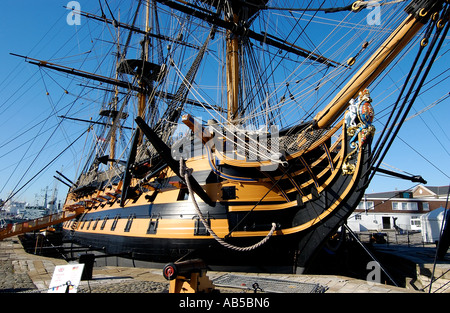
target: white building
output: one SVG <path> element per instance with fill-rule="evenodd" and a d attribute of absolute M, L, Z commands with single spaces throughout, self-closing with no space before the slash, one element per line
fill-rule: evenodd
<path fill-rule="evenodd" d="M 446 204 L 447 195 L 449 188 L 448 186 L 441 186 L 437 187 L 420 185 L 411 190 L 405 191 L 394 191 L 379 193 L 366 194 L 356 210 L 348 219 L 348 226 L 354 231 L 378 231 L 395 229 L 399 231 L 408 231 L 421 230 L 421 216 L 439 208 L 443 208 Z"/>

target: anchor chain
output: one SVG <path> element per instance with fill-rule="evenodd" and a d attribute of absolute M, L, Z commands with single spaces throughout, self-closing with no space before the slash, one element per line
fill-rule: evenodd
<path fill-rule="evenodd" d="M 202 223 L 207 230 L 213 237 L 220 244 L 225 247 L 236 251 L 240 251 L 244 252 L 253 250 L 261 246 L 267 242 L 273 234 L 276 228 L 276 223 L 272 223 L 272 227 L 268 234 L 259 242 L 253 245 L 246 247 L 241 247 L 230 244 L 226 242 L 217 235 L 211 228 L 207 222 L 198 206 L 196 201 L 190 184 L 189 177 L 192 173 L 192 169 L 186 168 L 185 164 L 183 159 L 181 157 L 180 162 L 180 174 L 183 176 L 189 191 L 193 203 L 196 211 Z"/>

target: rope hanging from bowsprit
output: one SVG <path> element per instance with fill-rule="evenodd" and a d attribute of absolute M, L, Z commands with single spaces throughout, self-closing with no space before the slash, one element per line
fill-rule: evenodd
<path fill-rule="evenodd" d="M 253 245 L 246 247 L 241 247 L 229 244 L 222 239 L 218 237 L 215 233 L 211 228 L 201 212 L 195 199 L 193 191 L 191 187 L 189 177 L 192 173 L 192 169 L 186 167 L 183 159 L 181 157 L 180 162 L 180 174 L 184 179 L 188 188 L 193 203 L 197 214 L 198 214 L 200 220 L 209 233 L 213 236 L 213 238 L 223 246 L 230 249 L 244 252 L 253 250 L 261 246 L 266 243 L 273 234 L 276 228 L 276 223 L 272 223 L 272 227 L 268 234 L 259 242 Z"/>

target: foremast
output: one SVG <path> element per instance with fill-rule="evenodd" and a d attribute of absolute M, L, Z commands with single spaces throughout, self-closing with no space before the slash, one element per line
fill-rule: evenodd
<path fill-rule="evenodd" d="M 229 124 L 235 124 L 241 117 L 242 113 L 242 109 L 239 102 L 239 98 L 241 78 L 240 72 L 242 64 L 240 64 L 240 56 L 242 45 L 242 34 L 235 30 L 239 27 L 247 27 L 249 23 L 249 19 L 260 11 L 259 7 L 262 7 L 269 1 L 265 0 L 252 0 L 247 2 L 245 6 L 239 1 L 229 1 L 224 7 L 225 15 L 224 22 L 230 25 L 234 25 L 237 27 L 226 28 L 226 76 L 227 98 L 227 119 Z"/>
<path fill-rule="evenodd" d="M 228 122 L 232 123 L 239 115 L 239 84 L 240 80 L 239 67 L 239 39 L 237 35 L 233 34 L 233 32 L 227 29 L 226 42 L 226 67 L 227 89 L 227 114 Z M 231 17 L 226 18 L 234 23 L 238 23 L 239 19 L 238 15 L 234 13 L 231 13 Z"/>

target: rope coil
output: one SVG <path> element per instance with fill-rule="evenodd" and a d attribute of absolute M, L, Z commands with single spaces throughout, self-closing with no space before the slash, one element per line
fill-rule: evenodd
<path fill-rule="evenodd" d="M 191 187 L 189 178 L 192 173 L 192 169 L 186 168 L 185 164 L 183 159 L 181 157 L 180 162 L 180 173 L 184 178 L 197 214 L 198 214 L 199 218 L 206 229 L 212 235 L 215 240 L 223 246 L 232 250 L 244 252 L 253 250 L 261 246 L 267 242 L 273 234 L 276 228 L 276 223 L 272 223 L 272 227 L 268 234 L 262 240 L 255 244 L 247 247 L 241 247 L 230 244 L 226 242 L 217 235 L 211 228 L 201 212 L 195 199 L 194 194 Z"/>

